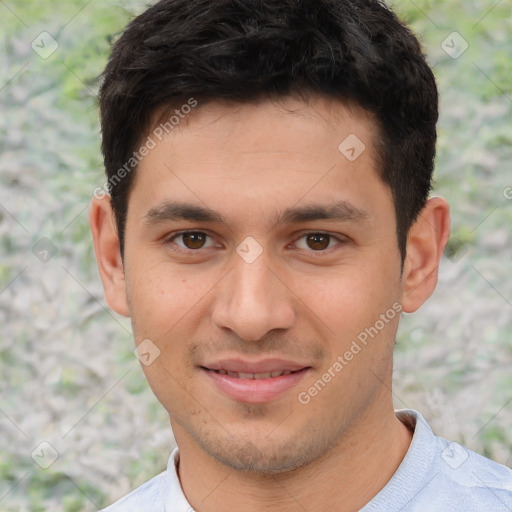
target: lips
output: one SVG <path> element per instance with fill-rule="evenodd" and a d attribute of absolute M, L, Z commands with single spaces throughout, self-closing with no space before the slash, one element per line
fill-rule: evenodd
<path fill-rule="evenodd" d="M 254 362 L 238 359 L 227 359 L 203 364 L 200 368 L 206 376 L 224 396 L 236 401 L 246 403 L 260 404 L 272 401 L 283 395 L 301 381 L 311 368 L 309 366 L 282 359 L 268 359 Z"/>

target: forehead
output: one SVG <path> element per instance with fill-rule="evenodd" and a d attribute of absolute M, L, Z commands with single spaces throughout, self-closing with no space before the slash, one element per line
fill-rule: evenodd
<path fill-rule="evenodd" d="M 141 143 L 150 141 L 153 146 L 158 145 L 157 154 L 167 151 L 172 157 L 168 164 L 175 166 L 187 160 L 198 160 L 222 153 L 234 155 L 276 154 L 288 153 L 288 158 L 297 155 L 331 154 L 332 160 L 342 155 L 352 163 L 362 155 L 366 165 L 370 164 L 375 168 L 376 154 L 375 148 L 379 138 L 377 122 L 372 114 L 351 102 L 343 102 L 322 96 L 313 96 L 306 99 L 290 96 L 251 103 L 242 103 L 223 101 L 211 101 L 204 103 L 191 99 L 154 111 L 150 119 L 150 129 Z M 190 144 L 198 144 L 193 152 L 186 151 Z"/>
<path fill-rule="evenodd" d="M 288 125 L 291 130 L 300 131 L 301 124 L 320 137 L 330 131 L 336 131 L 339 137 L 347 129 L 368 135 L 366 142 L 371 148 L 378 135 L 378 123 L 374 115 L 352 101 L 343 101 L 318 95 L 313 95 L 306 98 L 291 95 L 272 99 L 241 103 L 227 100 L 211 100 L 203 102 L 190 98 L 155 110 L 150 117 L 148 135 L 161 139 L 172 133 L 176 136 L 184 132 L 191 134 L 200 130 L 214 129 L 217 133 L 221 127 L 225 128 L 231 124 L 240 127 L 247 123 L 259 121 L 270 128 L 276 124 Z M 282 132 L 283 138 L 276 142 L 282 145 L 286 134 Z M 255 132 L 260 125 L 247 132 Z"/>
<path fill-rule="evenodd" d="M 161 109 L 152 116 L 150 132 L 147 136 L 154 147 L 141 162 L 137 170 L 134 189 L 143 189 L 144 201 L 148 206 L 146 211 L 168 200 L 185 199 L 189 202 L 228 209 L 236 205 L 243 206 L 243 200 L 261 204 L 266 209 L 271 203 L 283 205 L 283 210 L 305 199 L 317 203 L 323 199 L 333 202 L 346 201 L 345 192 L 360 193 L 365 190 L 385 195 L 389 192 L 378 176 L 375 167 L 375 141 L 378 135 L 376 122 L 370 114 L 356 106 L 324 98 L 311 98 L 307 103 L 300 99 L 290 97 L 278 100 L 241 104 L 215 101 L 184 109 L 177 107 Z"/>

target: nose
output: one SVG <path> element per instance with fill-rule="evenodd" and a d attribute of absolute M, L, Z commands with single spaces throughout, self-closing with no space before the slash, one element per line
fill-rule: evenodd
<path fill-rule="evenodd" d="M 249 341 L 257 341 L 261 339 L 271 331 L 277 329 L 289 329 L 295 321 L 295 312 L 293 300 L 294 295 L 278 272 L 270 267 L 264 252 L 257 260 L 249 263 L 234 253 L 234 267 L 219 284 L 212 311 L 212 320 L 217 327 L 230 330 L 237 334 L 240 338 Z"/>

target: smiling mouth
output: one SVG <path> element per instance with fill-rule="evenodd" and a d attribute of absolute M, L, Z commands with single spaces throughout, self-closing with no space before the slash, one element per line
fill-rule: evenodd
<path fill-rule="evenodd" d="M 224 375 L 228 375 L 230 377 L 250 380 L 252 379 L 256 380 L 274 378 L 284 376 L 303 371 L 303 369 L 295 371 L 285 370 L 279 370 L 270 372 L 260 373 L 237 372 L 233 371 L 223 370 L 213 370 L 205 368 L 207 370 L 212 371 L 218 374 Z"/>
<path fill-rule="evenodd" d="M 233 363 L 222 363 L 218 366 L 231 366 L 230 370 L 222 367 L 213 368 L 199 367 L 216 389 L 232 400 L 243 403 L 263 404 L 273 401 L 297 385 L 302 381 L 312 368 L 308 366 L 301 368 L 298 364 L 288 363 L 282 365 L 287 369 L 280 369 L 275 362 L 268 362 L 269 368 L 261 368 L 262 364 L 254 364 L 252 368 L 246 363 L 238 363 L 238 366 L 247 366 L 239 369 L 245 371 L 235 371 Z"/>

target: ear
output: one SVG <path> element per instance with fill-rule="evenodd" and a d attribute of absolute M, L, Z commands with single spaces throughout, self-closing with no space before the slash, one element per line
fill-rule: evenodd
<path fill-rule="evenodd" d="M 417 310 L 432 294 L 437 284 L 439 263 L 450 234 L 450 213 L 448 204 L 442 197 L 435 197 L 429 199 L 411 228 L 408 235 L 406 256 L 402 276 L 402 307 L 404 312 L 411 313 Z"/>
<path fill-rule="evenodd" d="M 94 197 L 91 202 L 89 219 L 100 276 L 103 284 L 106 300 L 109 306 L 117 313 L 124 316 L 129 316 L 129 310 L 127 304 L 126 286 L 124 268 L 120 252 L 120 246 L 114 214 L 111 207 L 110 200 L 110 196 L 107 195 L 101 198 Z"/>

